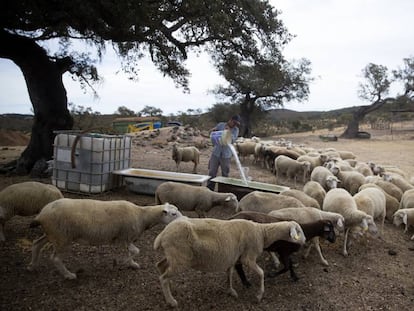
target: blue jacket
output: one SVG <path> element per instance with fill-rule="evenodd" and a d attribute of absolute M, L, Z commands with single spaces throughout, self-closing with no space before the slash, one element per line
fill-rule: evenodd
<path fill-rule="evenodd" d="M 221 145 L 219 144 L 213 147 L 212 155 L 216 156 L 217 157 L 227 158 L 231 158 L 233 154 L 230 148 L 230 146 L 226 145 Z M 233 143 L 235 142 L 239 134 L 239 129 L 236 125 L 235 127 L 231 128 L 232 142 Z M 216 125 L 215 130 L 220 131 L 224 130 L 226 128 L 227 122 L 221 122 Z"/>

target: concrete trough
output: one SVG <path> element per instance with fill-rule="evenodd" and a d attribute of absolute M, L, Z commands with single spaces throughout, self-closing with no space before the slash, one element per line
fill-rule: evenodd
<path fill-rule="evenodd" d="M 166 171 L 132 168 L 130 168 L 111 172 L 115 175 L 121 176 L 130 191 L 141 194 L 154 195 L 157 188 L 161 183 L 169 181 L 179 182 L 192 185 L 202 186 L 206 186 L 210 176 L 206 175 L 191 174 Z"/>
<path fill-rule="evenodd" d="M 247 181 L 245 182 L 241 179 L 226 177 L 219 176 L 210 180 L 217 183 L 218 192 L 230 192 L 236 194 L 239 200 L 244 196 L 249 193 L 253 191 L 258 191 L 278 193 L 291 188 L 283 186 L 278 185 L 259 182 L 251 181 Z"/>

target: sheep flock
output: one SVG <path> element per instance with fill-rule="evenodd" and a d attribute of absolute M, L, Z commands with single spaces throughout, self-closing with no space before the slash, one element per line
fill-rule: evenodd
<path fill-rule="evenodd" d="M 362 280 L 347 279 L 346 262 L 356 262 L 367 267 L 367 274 L 372 273 L 374 263 L 365 261 L 371 248 L 382 248 L 390 228 L 399 230 L 401 242 L 414 243 L 414 194 L 412 177 L 390 165 L 359 160 L 357 153 L 331 147 L 313 148 L 283 140 L 239 139 L 236 150 L 243 150 L 243 144 L 248 142 L 251 153 L 243 153 L 240 157 L 243 166 L 263 171 L 276 183 L 292 188 L 283 194 L 253 193 L 238 201 L 234 193 L 209 192 L 208 188 L 171 184 L 160 186 L 154 197 L 141 199 L 125 191 L 93 197 L 62 193 L 42 203 L 42 207 L 28 213 L 21 212 L 12 204 L 23 197 L 28 202 L 35 202 L 36 190 L 27 190 L 10 198 L 6 186 L 0 193 L 0 246 L 2 253 L 7 252 L 8 246 L 26 238 L 26 244 L 21 247 L 18 263 L 8 262 L 8 269 L 21 269 L 21 276 L 41 280 L 54 279 L 55 286 L 80 286 L 98 277 L 100 282 L 109 283 L 118 275 L 137 282 L 137 288 L 152 286 L 152 296 L 145 306 L 129 305 L 124 309 L 164 309 L 168 306 L 186 309 L 204 309 L 219 308 L 222 299 L 238 308 L 271 310 L 276 305 L 269 305 L 274 296 L 286 295 L 289 287 L 295 293 L 295 287 L 308 288 L 299 296 L 311 295 L 322 279 L 330 276 L 328 271 L 339 270 L 345 276 L 338 280 L 338 289 L 333 287 L 331 295 L 341 295 L 340 284 L 344 287 L 364 281 L 364 274 L 357 276 Z M 240 264 L 251 281 L 251 288 L 233 275 Z M 305 233 L 322 221 L 321 230 L 305 243 Z M 20 231 L 11 227 L 16 223 L 25 223 L 27 238 L 20 234 L 18 239 L 13 234 Z M 256 214 L 253 219 L 229 220 L 240 211 Z M 203 149 L 193 169 L 203 174 Z M 102 253 L 115 248 L 121 258 L 106 258 Z M 278 241 L 283 249 L 268 256 L 271 245 Z M 328 241 L 323 238 L 323 227 L 330 227 L 329 232 L 335 236 Z M 403 299 L 413 303 L 414 292 L 405 292 Z M 309 279 L 311 269 L 320 272 L 320 279 Z M 308 310 L 325 309 L 322 302 L 318 305 L 308 305 Z M 387 244 L 388 250 L 401 249 L 400 245 Z M 369 309 L 366 298 L 361 301 L 361 309 Z M 114 292 L 103 293 L 98 286 L 96 293 L 111 296 Z M 395 255 L 384 253 L 392 264 Z M 79 249 L 93 255 L 88 260 Z M 291 271 L 291 277 L 283 275 L 285 271 Z M 163 155 L 171 160 L 171 154 L 167 152 Z M 153 277 L 143 281 L 143 275 Z M 209 305 L 200 305 L 198 301 L 203 301 Z M 106 278 L 105 269 L 112 278 Z M 317 253 L 309 252 L 313 246 Z M 143 294 L 137 289 L 135 296 Z M 117 295 L 122 296 L 123 286 Z M 206 284 L 215 284 L 215 289 Z M 194 286 L 198 290 L 191 294 Z"/>

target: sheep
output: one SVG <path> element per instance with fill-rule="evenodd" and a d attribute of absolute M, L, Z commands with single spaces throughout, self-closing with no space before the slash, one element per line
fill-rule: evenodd
<path fill-rule="evenodd" d="M 339 171 L 336 175 L 339 179 L 341 181 L 340 186 L 345 189 L 352 195 L 356 194 L 361 185 L 362 185 L 366 182 L 365 180 L 365 176 L 358 172 L 354 171 Z"/>
<path fill-rule="evenodd" d="M 341 159 L 346 160 L 350 159 L 352 160 L 356 158 L 356 156 L 353 152 L 349 151 L 341 150 L 336 151 L 338 152 Z"/>
<path fill-rule="evenodd" d="M 88 199 L 75 199 L 63 198 L 47 204 L 32 222 L 31 227 L 41 225 L 45 234 L 33 242 L 32 251 L 32 259 L 27 268 L 30 272 L 36 268 L 42 247 L 49 242 L 54 246 L 54 252 L 51 258 L 55 266 L 65 279 L 77 279 L 76 274 L 69 271 L 62 262 L 64 251 L 73 242 L 85 242 L 91 245 L 99 245 L 119 243 L 125 246 L 128 251 L 128 256 L 124 263 L 133 268 L 138 269 L 139 265 L 132 258 L 140 252 L 134 244 L 143 232 L 157 224 L 162 223 L 166 224 L 182 216 L 177 207 L 170 204 L 151 206 L 138 206 L 125 200 L 111 201 L 103 201 Z"/>
<path fill-rule="evenodd" d="M 243 142 L 236 142 L 235 144 L 235 148 L 237 151 L 240 158 L 241 156 L 241 158 L 244 163 L 246 156 L 248 157 L 251 155 L 255 155 L 255 150 L 257 143 L 253 141 L 245 141 Z"/>
<path fill-rule="evenodd" d="M 414 189 L 410 189 L 412 190 L 408 190 L 403 193 L 400 203 L 399 208 L 400 209 L 414 208 Z"/>
<path fill-rule="evenodd" d="M 318 203 L 320 208 L 322 207 L 323 201 L 326 195 L 326 191 L 325 190 L 318 182 L 314 181 L 309 181 L 304 185 L 303 190 L 303 192 L 309 196 L 315 199 Z"/>
<path fill-rule="evenodd" d="M 307 241 L 311 241 L 318 249 L 320 257 L 325 265 L 328 262 L 323 258 L 321 250 L 319 246 L 319 236 L 334 244 L 336 237 L 334 226 L 330 220 L 323 220 L 319 219 L 311 222 L 299 223 L 305 235 Z M 291 258 L 291 254 L 298 251 L 300 249 L 300 245 L 286 241 L 280 240 L 275 242 L 267 248 L 265 250 L 274 256 L 274 253 L 278 253 L 284 267 L 279 271 L 274 273 L 270 273 L 269 276 L 274 277 L 283 273 L 289 270 L 291 278 L 295 281 L 299 279 L 293 269 Z M 240 212 L 230 217 L 230 219 L 245 219 L 260 223 L 272 223 L 281 221 L 285 221 L 285 219 L 281 219 L 270 215 L 256 212 Z M 242 282 L 247 287 L 251 286 L 247 280 L 243 270 L 243 266 L 238 262 L 235 268 Z"/>
<path fill-rule="evenodd" d="M 275 158 L 274 168 L 274 172 L 276 176 L 276 180 L 279 180 L 279 176 L 285 174 L 287 177 L 287 179 L 294 179 L 294 185 L 296 186 L 297 175 L 303 175 L 303 183 L 305 183 L 307 178 L 310 173 L 311 164 L 307 161 L 300 162 L 296 160 L 290 158 L 284 155 L 280 155 Z"/>
<path fill-rule="evenodd" d="M 155 192 L 155 203 L 160 204 L 168 202 L 177 206 L 182 211 L 193 211 L 197 213 L 198 217 L 205 217 L 207 212 L 208 212 L 215 206 L 220 205 L 234 209 L 237 209 L 239 203 L 236 195 L 232 193 L 221 193 L 210 190 L 208 187 L 202 186 L 189 185 L 177 182 L 164 182 L 158 186 Z"/>
<path fill-rule="evenodd" d="M 358 210 L 357 205 L 353 197 L 349 192 L 341 188 L 331 189 L 331 190 L 327 192 L 322 208 L 322 210 L 327 211 L 338 213 L 344 216 L 345 220 L 345 232 L 343 250 L 342 255 L 347 256 L 348 254 L 347 247 L 349 231 L 353 227 L 359 226 L 363 232 L 368 231 L 373 234 L 377 234 L 377 229 L 372 216 L 368 215 L 364 212 L 360 210 Z"/>
<path fill-rule="evenodd" d="M 306 161 L 310 162 L 311 164 L 311 171 L 318 166 L 322 166 L 327 160 L 328 158 L 326 155 L 320 154 L 316 156 L 311 156 L 308 154 L 304 155 L 302 155 L 297 158 L 297 160 L 301 162 Z"/>
<path fill-rule="evenodd" d="M 265 165 L 270 171 L 274 172 L 274 162 L 276 157 L 280 155 L 284 155 L 288 157 L 296 160 L 300 155 L 296 152 L 292 150 L 290 150 L 285 147 L 274 146 L 270 146 L 270 147 L 265 148 L 264 155 L 264 161 Z"/>
<path fill-rule="evenodd" d="M 194 163 L 193 172 L 193 173 L 197 173 L 197 167 L 199 163 L 200 153 L 200 151 L 195 146 L 183 147 L 179 147 L 178 148 L 176 144 L 173 145 L 172 154 L 172 158 L 175 162 L 176 163 L 176 167 L 177 173 L 179 170 L 179 166 L 181 162 L 190 162 L 190 161 Z"/>
<path fill-rule="evenodd" d="M 291 254 L 298 251 L 300 248 L 299 244 L 281 240 L 276 241 L 267 248 L 265 250 L 272 254 L 277 252 L 284 266 L 283 268 L 277 272 L 270 273 L 269 276 L 273 277 L 284 273 L 289 270 L 291 278 L 295 281 L 299 279 L 294 271 L 291 259 Z M 306 241 L 312 240 L 316 237 L 321 237 L 334 244 L 336 237 L 333 224 L 327 220 L 319 220 L 309 223 L 299 223 L 305 235 Z M 230 217 L 230 219 L 245 219 L 260 223 L 274 223 L 282 220 L 270 215 L 256 212 L 240 212 Z M 235 267 L 242 282 L 246 287 L 250 287 L 250 284 L 246 277 L 242 266 L 240 262 L 238 262 Z"/>
<path fill-rule="evenodd" d="M 391 182 L 389 181 L 384 180 L 380 178 L 372 181 L 371 182 L 377 185 L 387 193 L 395 198 L 400 202 L 401 199 L 403 194 L 402 190 L 397 186 Z"/>
<path fill-rule="evenodd" d="M 235 212 L 244 211 L 252 211 L 261 212 L 266 214 L 273 210 L 280 209 L 288 207 L 302 207 L 306 206 L 298 199 L 292 197 L 274 193 L 270 193 L 258 191 L 253 191 L 246 195 L 239 201 L 239 205 Z"/>
<path fill-rule="evenodd" d="M 0 193 L 0 242 L 4 242 L 6 239 L 4 233 L 4 227 L 6 222 L 14 216 L 31 216 L 39 213 L 42 208 L 47 204 L 58 199 L 63 198 L 63 195 L 59 189 L 53 185 L 41 183 L 39 182 L 29 181 L 11 185 L 3 189 Z"/>
<path fill-rule="evenodd" d="M 317 182 L 324 188 L 325 191 L 336 188 L 340 180 L 335 176 L 333 174 L 330 170 L 322 166 L 318 166 L 313 169 L 309 180 Z"/>
<path fill-rule="evenodd" d="M 372 170 L 370 165 L 368 163 L 362 162 L 357 162 L 355 166 L 356 171 L 364 175 L 365 176 L 373 176 L 374 174 Z"/>
<path fill-rule="evenodd" d="M 170 283 L 171 278 L 186 269 L 190 268 L 201 271 L 210 272 L 228 271 L 229 293 L 235 297 L 239 296 L 232 285 L 232 275 L 236 262 L 239 261 L 258 274 L 260 281 L 260 287 L 256 298 L 260 302 L 264 293 L 264 274 L 262 269 L 257 265 L 256 260 L 263 250 L 276 241 L 283 239 L 294 243 L 305 244 L 305 238 L 301 227 L 295 222 L 282 222 L 267 224 L 262 224 L 240 219 L 230 220 L 223 220 L 208 218 L 203 219 L 183 217 L 179 220 L 174 221 L 167 225 L 154 241 L 154 250 L 163 250 L 164 258 L 156 264 L 160 275 L 159 280 L 167 304 L 172 307 L 177 307 L 179 303 L 171 296 Z"/>
<path fill-rule="evenodd" d="M 360 191 L 366 188 L 373 187 L 379 189 L 384 193 L 386 200 L 386 214 L 385 218 L 389 221 L 392 222 L 393 215 L 399 208 L 399 203 L 397 199 L 386 192 L 379 186 L 377 184 L 371 183 L 366 183 L 359 188 L 359 192 Z"/>
<path fill-rule="evenodd" d="M 407 209 L 401 209 L 397 210 L 393 216 L 393 221 L 394 225 L 397 227 L 404 223 L 405 227 L 404 233 L 406 233 L 407 232 L 409 227 L 414 225 L 414 210 L 413 208 L 409 208 Z M 414 235 L 412 235 L 410 240 L 414 240 Z"/>
<path fill-rule="evenodd" d="M 317 200 L 307 194 L 303 191 L 295 189 L 290 189 L 280 192 L 281 195 L 285 195 L 293 197 L 299 200 L 306 206 L 308 206 L 318 208 L 319 208 L 320 210 L 321 206 Z"/>
<path fill-rule="evenodd" d="M 363 211 L 367 214 L 372 216 L 374 220 L 379 220 L 381 227 L 381 233 L 383 233 L 385 217 L 386 217 L 386 198 L 384 193 L 381 189 L 370 187 L 372 188 L 366 188 L 361 190 L 353 196 L 359 210 Z"/>
<path fill-rule="evenodd" d="M 410 184 L 410 183 L 406 178 L 401 176 L 397 174 L 390 174 L 392 178 L 391 178 L 390 182 L 392 183 L 401 189 L 403 193 L 408 190 L 413 189 L 414 189 L 414 185 Z"/>

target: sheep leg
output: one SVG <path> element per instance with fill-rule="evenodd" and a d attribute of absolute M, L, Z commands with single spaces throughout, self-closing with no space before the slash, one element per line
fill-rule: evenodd
<path fill-rule="evenodd" d="M 348 256 L 347 248 L 348 238 L 349 233 L 350 229 L 351 228 L 347 228 L 345 232 L 344 238 L 343 253 L 342 251 L 343 256 Z"/>
<path fill-rule="evenodd" d="M 62 259 L 63 255 L 63 247 L 57 246 L 55 246 L 55 251 L 52 255 L 51 258 L 54 264 L 57 269 L 64 277 L 66 279 L 72 280 L 77 278 L 76 274 L 71 272 L 67 269 L 63 263 Z"/>
<path fill-rule="evenodd" d="M 260 281 L 260 284 L 258 293 L 256 297 L 259 303 L 262 300 L 264 292 L 264 273 L 262 269 L 258 266 L 255 260 L 249 260 L 247 264 L 251 270 L 257 273 L 259 277 Z"/>
<path fill-rule="evenodd" d="M 247 278 L 244 271 L 242 264 L 238 261 L 235 265 L 235 269 L 243 285 L 247 288 L 251 287 L 251 284 Z"/>
<path fill-rule="evenodd" d="M 0 242 L 4 242 L 5 241 L 4 228 L 4 223 L 2 222 L 0 222 Z"/>
<path fill-rule="evenodd" d="M 34 270 L 36 265 L 37 265 L 40 252 L 43 247 L 48 241 L 47 237 L 46 235 L 42 235 L 42 236 L 34 241 L 32 247 L 32 259 L 28 266 L 27 265 L 27 270 L 32 271 Z"/>
<path fill-rule="evenodd" d="M 312 239 L 312 243 L 315 247 L 321 261 L 323 265 L 328 266 L 330 266 L 329 265 L 328 261 L 324 258 L 321 250 L 319 241 L 319 237 L 315 237 Z"/>
<path fill-rule="evenodd" d="M 133 243 L 130 243 L 128 246 L 128 256 L 124 262 L 127 266 L 132 268 L 135 269 L 139 269 L 140 267 L 140 265 L 136 262 L 133 259 L 133 257 L 138 255 L 140 251 L 139 250 Z"/>
<path fill-rule="evenodd" d="M 193 173 L 196 174 L 197 172 L 197 164 L 198 163 L 194 162 Z"/>
<path fill-rule="evenodd" d="M 163 294 L 166 301 L 169 306 L 173 307 L 177 307 L 178 305 L 177 301 L 173 298 L 170 287 L 170 280 L 173 275 L 171 268 L 168 264 L 167 260 L 165 258 L 156 264 L 159 270 L 165 268 L 164 273 L 161 274 L 159 278 Z M 164 267 L 167 266 L 166 268 Z"/>
<path fill-rule="evenodd" d="M 277 269 L 280 265 L 280 262 L 278 258 L 275 253 L 270 251 L 269 254 L 270 254 L 274 264 Z"/>
<path fill-rule="evenodd" d="M 282 274 L 288 271 L 289 270 L 290 271 L 290 275 L 293 280 L 296 281 L 299 279 L 295 272 L 293 268 L 293 263 L 290 256 L 283 255 L 281 258 L 283 264 L 283 268 L 281 270 L 274 272 L 270 272 L 266 275 L 269 277 L 273 277 L 272 278 Z"/>
<path fill-rule="evenodd" d="M 228 280 L 227 278 L 229 289 L 229 294 L 237 299 L 238 295 L 234 288 L 233 287 L 233 272 L 234 268 L 233 266 L 229 268 L 227 272 L 228 274 Z"/>

